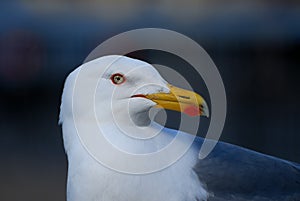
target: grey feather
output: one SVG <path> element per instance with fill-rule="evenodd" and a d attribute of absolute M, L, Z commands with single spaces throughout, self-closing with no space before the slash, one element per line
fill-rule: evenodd
<path fill-rule="evenodd" d="M 202 160 L 200 160 L 194 168 L 201 182 L 206 184 L 207 191 L 211 193 L 209 201 L 221 201 L 225 200 L 230 201 L 244 201 L 248 200 L 255 201 L 300 201 L 300 165 L 298 164 L 270 156 L 253 151 L 237 146 L 222 142 L 218 142 L 216 146 L 209 156 Z M 194 144 L 199 148 L 203 141 L 202 137 L 197 139 Z"/>

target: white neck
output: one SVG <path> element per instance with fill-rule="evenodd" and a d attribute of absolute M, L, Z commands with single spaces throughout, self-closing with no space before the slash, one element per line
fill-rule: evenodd
<path fill-rule="evenodd" d="M 63 125 L 64 139 L 69 161 L 68 184 L 68 201 L 82 201 L 80 200 L 90 201 L 94 200 L 101 201 L 107 201 L 116 200 L 129 201 L 136 200 L 147 201 L 168 200 L 172 201 L 195 200 L 206 200 L 207 194 L 197 176 L 192 169 L 197 160 L 197 150 L 190 149 L 182 158 L 171 166 L 163 170 L 154 173 L 143 175 L 135 175 L 120 173 L 103 166 L 92 157 L 82 145 L 76 133 L 73 121 L 70 118 L 70 121 L 66 120 Z M 146 143 L 141 140 L 133 140 L 128 137 L 121 138 L 117 141 L 114 136 L 121 135 L 117 128 L 111 128 L 111 132 L 109 132 L 110 138 L 115 143 L 128 151 L 135 152 L 151 152 L 159 149 L 163 147 L 175 137 L 171 134 L 163 131 L 158 135 Z M 159 130 L 160 126 L 152 123 L 147 129 Z M 185 135 L 188 139 L 188 135 L 182 133 L 179 135 Z"/>

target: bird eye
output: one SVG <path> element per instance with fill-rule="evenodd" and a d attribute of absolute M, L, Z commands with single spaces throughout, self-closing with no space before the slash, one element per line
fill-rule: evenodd
<path fill-rule="evenodd" d="M 114 84 L 119 85 L 125 82 L 125 78 L 122 74 L 116 73 L 118 74 L 113 74 L 110 79 L 111 79 L 111 80 Z"/>

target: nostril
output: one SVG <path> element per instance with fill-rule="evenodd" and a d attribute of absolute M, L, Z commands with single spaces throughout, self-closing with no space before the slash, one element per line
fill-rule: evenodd
<path fill-rule="evenodd" d="M 180 98 L 186 99 L 190 99 L 190 97 L 186 96 L 179 95 Z"/>

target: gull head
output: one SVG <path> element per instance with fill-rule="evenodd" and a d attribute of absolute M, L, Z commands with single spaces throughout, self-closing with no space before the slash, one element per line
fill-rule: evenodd
<path fill-rule="evenodd" d="M 152 107 L 156 107 L 181 112 L 191 116 L 209 116 L 209 110 L 204 98 L 195 92 L 179 88 L 174 86 L 163 79 L 157 70 L 151 64 L 138 60 L 123 56 L 113 55 L 105 56 L 83 64 L 71 73 L 66 80 L 62 100 L 60 120 L 62 122 L 69 118 L 74 118 L 74 111 L 79 114 L 82 121 L 88 120 L 89 117 L 96 116 L 99 121 L 103 123 L 112 119 L 119 119 L 124 122 L 130 122 L 138 126 L 146 126 L 150 124 L 149 111 Z"/>

